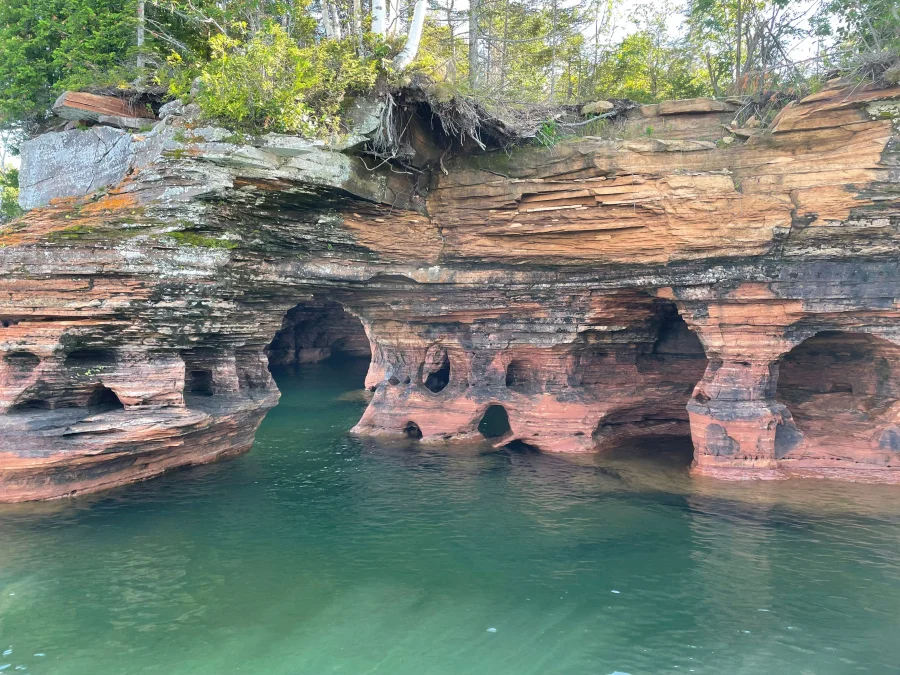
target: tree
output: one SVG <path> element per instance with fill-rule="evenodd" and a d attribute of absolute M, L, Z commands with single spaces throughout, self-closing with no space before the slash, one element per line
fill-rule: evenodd
<path fill-rule="evenodd" d="M 133 77 L 137 8 L 135 0 L 30 0 L 26 2 L 0 2 L 0 123 L 8 125 L 21 120 L 32 121 L 41 118 L 60 90 L 121 81 Z"/>
<path fill-rule="evenodd" d="M 690 0 L 687 14 L 691 43 L 703 57 L 709 79 L 716 94 L 721 94 L 728 84 L 731 90 L 737 94 L 773 86 L 779 78 L 798 69 L 789 56 L 793 44 L 811 32 L 805 23 L 810 10 L 808 5 L 791 0 Z"/>

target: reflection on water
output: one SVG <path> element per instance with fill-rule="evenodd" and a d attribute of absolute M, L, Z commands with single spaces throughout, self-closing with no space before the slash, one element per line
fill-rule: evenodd
<path fill-rule="evenodd" d="M 900 673 L 900 488 L 812 481 L 730 484 L 688 478 L 689 446 L 682 438 L 633 444 L 601 456 L 550 456 L 519 449 L 375 442 L 346 435 L 365 405 L 364 397 L 350 394 L 361 382 L 365 368 L 320 365 L 279 380 L 284 397 L 262 426 L 253 452 L 229 462 L 183 471 L 109 494 L 47 504 L 0 508 L 0 643 L 0 671 L 75 675 L 107 673 L 444 674 L 772 673 Z"/>

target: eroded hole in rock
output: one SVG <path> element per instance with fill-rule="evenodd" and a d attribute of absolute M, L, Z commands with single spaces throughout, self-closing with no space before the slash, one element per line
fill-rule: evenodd
<path fill-rule="evenodd" d="M 511 428 L 507 411 L 502 405 L 495 404 L 488 407 L 478 425 L 478 431 L 484 436 L 489 439 L 502 437 L 506 434 L 511 432 Z"/>
<path fill-rule="evenodd" d="M 531 392 L 539 389 L 538 371 L 535 366 L 527 361 L 519 359 L 514 359 L 507 365 L 505 379 L 505 384 L 507 388 L 524 392 Z"/>
<path fill-rule="evenodd" d="M 371 349 L 369 340 L 362 323 L 359 319 L 346 311 L 338 302 L 314 299 L 298 305 L 287 312 L 280 329 L 266 349 L 270 367 L 286 366 L 330 360 L 337 361 L 371 358 Z"/>
<path fill-rule="evenodd" d="M 423 435 L 419 426 L 413 421 L 408 421 L 404 427 L 403 431 L 406 437 L 413 439 L 421 439 Z"/>
<path fill-rule="evenodd" d="M 4 356 L 4 360 L 9 366 L 12 371 L 17 374 L 21 374 L 30 372 L 36 368 L 40 363 L 40 359 L 36 354 L 26 351 L 16 351 L 8 353 Z"/>
<path fill-rule="evenodd" d="M 70 368 L 90 369 L 100 367 L 107 367 L 111 365 L 115 362 L 115 354 L 112 350 L 91 348 L 75 350 L 67 355 L 64 362 L 64 366 Z"/>
<path fill-rule="evenodd" d="M 780 425 L 776 428 L 776 457 L 783 457 L 802 445 L 806 454 L 820 450 L 832 456 L 850 459 L 860 453 L 877 448 L 892 450 L 890 439 L 884 440 L 886 431 L 878 430 L 894 422 L 900 393 L 900 381 L 897 370 L 900 359 L 900 347 L 886 340 L 863 333 L 825 331 L 813 336 L 791 350 L 783 359 L 779 369 L 776 398 L 787 406 L 796 426 Z"/>
<path fill-rule="evenodd" d="M 693 460 L 694 454 L 694 448 L 690 438 L 682 435 L 655 435 L 645 436 L 637 435 L 623 440 L 608 449 L 602 456 L 606 460 L 624 460 L 633 464 L 634 468 L 639 468 L 641 464 L 652 465 L 658 468 L 667 468 L 679 470 L 687 470 Z"/>
<path fill-rule="evenodd" d="M 121 408 L 125 408 L 113 390 L 105 386 L 100 386 L 92 392 L 87 402 L 88 407 L 99 407 L 108 409 Z"/>
<path fill-rule="evenodd" d="M 510 442 L 503 446 L 504 449 L 514 453 L 525 454 L 535 454 L 540 453 L 540 448 L 517 439 Z"/>
<path fill-rule="evenodd" d="M 213 376 L 211 370 L 205 369 L 196 369 L 188 371 L 185 384 L 185 391 L 202 396 L 211 396 L 214 394 L 213 387 Z"/>
<path fill-rule="evenodd" d="M 11 409 L 11 411 L 45 410 L 51 409 L 51 405 L 49 401 L 42 399 L 38 399 L 29 399 L 16 403 Z"/>
<path fill-rule="evenodd" d="M 449 357 L 446 351 L 443 351 L 436 368 L 427 373 L 424 380 L 424 386 L 433 393 L 437 393 L 445 389 L 449 383 L 451 372 L 451 365 Z"/>
<path fill-rule="evenodd" d="M 646 316 L 644 325 L 634 324 L 634 342 L 630 344 L 611 344 L 606 355 L 597 362 L 587 361 L 585 368 L 589 383 L 607 404 L 608 410 L 591 434 L 594 445 L 600 451 L 619 445 L 629 438 L 660 436 L 690 436 L 690 427 L 687 406 L 696 387 L 703 377 L 708 362 L 701 342 L 678 313 L 674 303 L 653 300 L 630 310 L 635 318 Z M 699 389 L 694 399 L 700 403 L 709 400 Z"/>

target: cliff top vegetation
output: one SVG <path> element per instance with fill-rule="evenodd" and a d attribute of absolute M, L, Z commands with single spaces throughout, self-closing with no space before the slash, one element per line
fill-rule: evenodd
<path fill-rule="evenodd" d="M 896 83 L 900 77 L 900 10 L 894 0 L 655 0 L 635 4 L 617 0 L 103 0 L 0 0 L 0 125 L 7 135 L 39 128 L 56 96 L 65 89 L 148 91 L 196 101 L 206 116 L 237 128 L 318 135 L 337 131 L 346 102 L 353 95 L 384 87 L 385 92 L 417 75 L 428 77 L 437 98 L 463 95 L 487 110 L 507 112 L 521 106 L 570 104 L 600 99 L 628 99 L 645 102 L 701 96 L 763 95 L 763 99 L 783 101 L 809 92 L 838 71 Z"/>

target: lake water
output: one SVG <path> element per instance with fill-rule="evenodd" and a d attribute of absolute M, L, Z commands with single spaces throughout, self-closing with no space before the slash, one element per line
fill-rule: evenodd
<path fill-rule="evenodd" d="M 67 675 L 260 673 L 270 675 L 368 674 L 607 675 L 611 673 L 798 674 L 900 673 L 900 488 L 811 481 L 733 484 L 688 478 L 689 448 L 683 440 L 658 441 L 600 456 L 561 457 L 490 448 L 376 443 L 347 435 L 365 405 L 360 388 L 365 365 L 314 365 L 278 379 L 284 396 L 262 425 L 252 452 L 234 460 L 174 473 L 109 493 L 53 503 L 4 506 L 0 515 L 0 672 Z"/>

